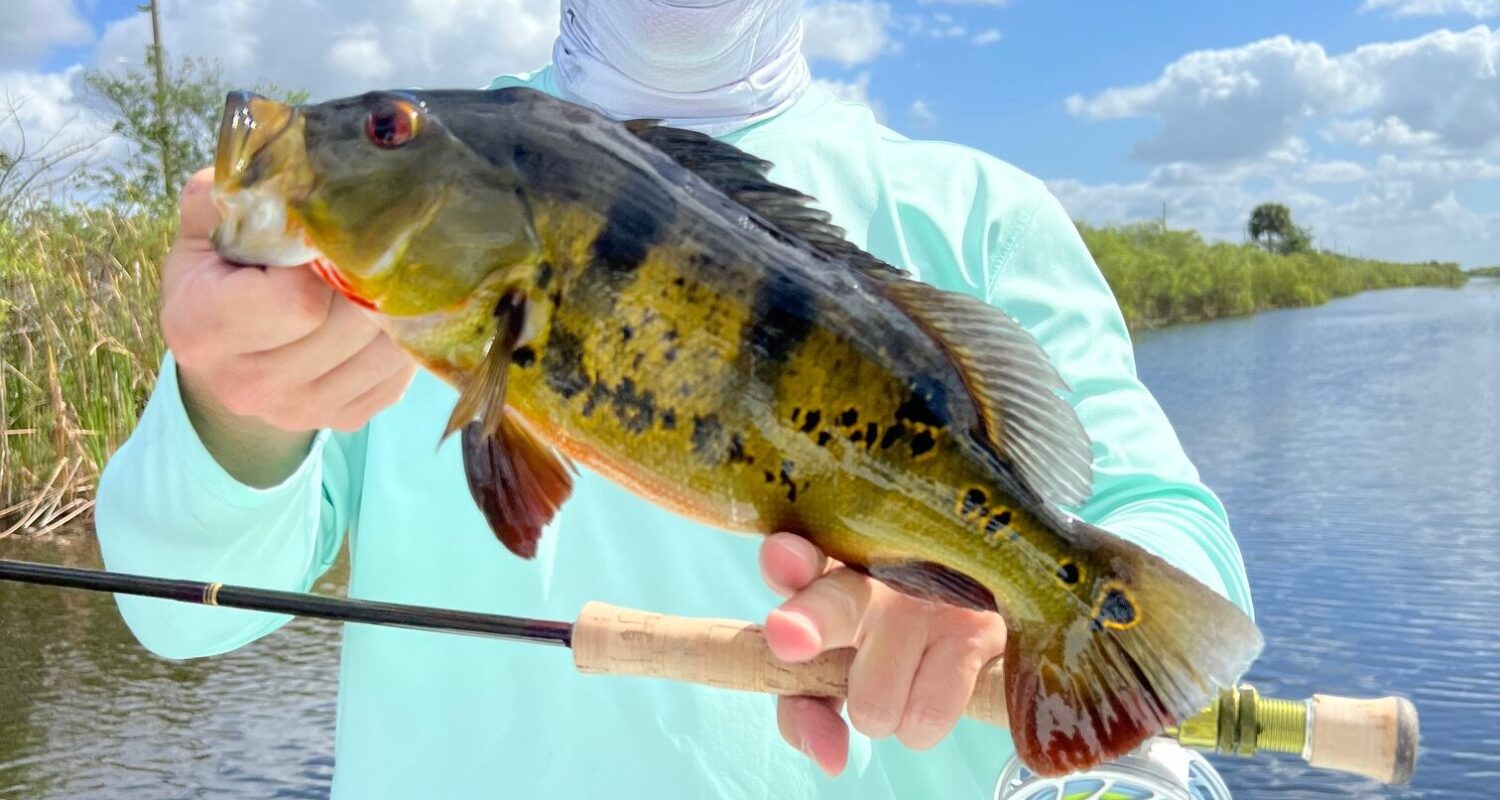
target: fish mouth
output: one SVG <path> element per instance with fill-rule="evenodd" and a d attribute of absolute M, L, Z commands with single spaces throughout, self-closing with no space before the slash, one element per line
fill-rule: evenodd
<path fill-rule="evenodd" d="M 305 196 L 311 184 L 305 149 L 304 120 L 297 108 L 249 92 L 237 91 L 227 95 L 215 155 L 214 200 L 223 218 L 211 236 L 215 249 L 223 259 L 239 264 L 281 267 L 300 266 L 316 259 L 321 255 L 308 239 L 305 230 L 288 205 Z"/>

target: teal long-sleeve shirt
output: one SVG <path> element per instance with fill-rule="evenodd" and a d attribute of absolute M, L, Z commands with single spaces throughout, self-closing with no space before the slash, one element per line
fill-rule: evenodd
<path fill-rule="evenodd" d="M 547 530 L 535 561 L 518 560 L 497 543 L 468 495 L 456 437 L 434 447 L 456 395 L 436 378 L 421 372 L 402 400 L 354 434 L 319 433 L 301 467 L 279 485 L 259 490 L 234 481 L 204 448 L 184 410 L 170 353 L 138 427 L 109 463 L 98 490 L 97 528 L 105 563 L 113 570 L 307 591 L 349 536 L 352 597 L 569 620 L 590 600 L 675 614 L 760 620 L 779 602 L 758 577 L 757 539 L 720 532 L 677 517 L 584 470 L 568 503 Z M 779 737 L 770 698 L 666 682 L 579 675 L 555 651 L 512 643 L 356 625 L 344 628 L 333 798 L 601 797 L 832 798 L 989 797 L 1012 748 L 1007 733 L 966 720 L 936 748 L 921 753 L 855 734 L 847 773 L 831 781 Z M 1094 493 L 1075 514 L 1146 546 L 1249 610 L 1247 578 L 1222 505 L 1202 483 L 1158 405 L 1136 377 L 1130 341 L 1116 302 L 1068 217 L 1041 182 L 988 155 L 949 143 L 909 140 L 880 125 L 866 107 L 839 101 L 815 85 L 789 110 L 723 138 L 775 164 L 770 178 L 813 195 L 856 244 L 944 289 L 968 293 L 1004 309 L 1035 335 L 1073 391 L 1069 397 L 1095 445 Z M 119 610 L 144 647 L 178 660 L 224 653 L 274 632 L 286 617 L 120 597 Z M 558 93 L 548 69 L 495 81 Z"/>

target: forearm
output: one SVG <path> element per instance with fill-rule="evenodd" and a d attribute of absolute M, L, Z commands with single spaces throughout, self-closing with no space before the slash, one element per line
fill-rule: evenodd
<path fill-rule="evenodd" d="M 240 482 L 255 488 L 266 488 L 279 484 L 292 474 L 305 459 L 314 438 L 314 432 L 287 431 L 254 418 L 236 415 L 226 409 L 202 387 L 190 369 L 179 369 L 179 384 L 182 403 L 202 444 L 225 471 Z"/>
<path fill-rule="evenodd" d="M 168 359 L 141 423 L 108 464 L 99 486 L 96 525 L 105 566 L 116 571 L 299 591 L 307 588 L 332 562 L 349 516 L 347 499 L 352 482 L 345 452 L 323 434 L 304 447 L 305 455 L 280 482 L 259 488 L 244 484 L 222 468 L 199 439 L 183 405 L 172 360 Z M 120 597 L 118 601 L 124 619 L 145 646 L 163 656 L 181 658 L 208 655 L 236 648 L 279 627 L 287 618 L 276 615 L 195 607 L 156 600 Z"/>

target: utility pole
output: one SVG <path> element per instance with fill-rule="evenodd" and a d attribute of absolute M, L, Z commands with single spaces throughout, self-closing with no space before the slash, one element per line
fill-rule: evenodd
<path fill-rule="evenodd" d="M 147 4 L 138 7 L 141 12 L 150 14 L 152 26 L 152 42 L 151 51 L 155 69 L 156 91 L 155 98 L 158 140 L 165 196 L 175 205 L 176 195 L 170 151 L 171 137 L 166 109 L 166 99 L 165 54 L 162 41 L 159 0 L 150 0 Z"/>

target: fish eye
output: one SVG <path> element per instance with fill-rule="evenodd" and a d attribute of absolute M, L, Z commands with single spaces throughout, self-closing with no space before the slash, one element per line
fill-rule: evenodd
<path fill-rule="evenodd" d="M 381 103 L 372 110 L 366 120 L 365 127 L 366 136 L 375 145 L 384 149 L 392 149 L 400 147 L 411 141 L 420 132 L 421 124 L 420 112 L 409 102 L 404 100 L 390 100 Z"/>

